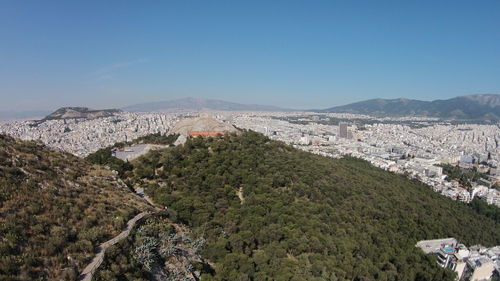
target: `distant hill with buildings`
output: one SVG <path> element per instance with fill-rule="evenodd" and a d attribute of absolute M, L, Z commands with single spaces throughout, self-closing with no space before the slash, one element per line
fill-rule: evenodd
<path fill-rule="evenodd" d="M 461 96 L 445 100 L 424 101 L 401 98 L 397 99 L 373 99 L 316 111 L 320 112 L 365 114 L 375 116 L 420 116 L 459 120 L 481 120 L 500 121 L 500 95 L 496 94 L 479 94 L 473 95 Z"/>
<path fill-rule="evenodd" d="M 250 104 L 242 104 L 212 99 L 187 98 L 178 99 L 169 101 L 165 101 L 137 104 L 125 107 L 122 109 L 131 112 L 145 112 L 158 111 L 181 110 L 210 110 L 233 111 L 294 111 L 292 110 L 273 106 Z"/>
<path fill-rule="evenodd" d="M 119 109 L 113 109 L 93 110 L 86 107 L 63 107 L 58 109 L 44 118 L 43 117 L 42 121 L 51 120 L 68 119 L 83 118 L 90 119 L 102 117 L 107 117 L 112 116 L 123 111 Z"/>

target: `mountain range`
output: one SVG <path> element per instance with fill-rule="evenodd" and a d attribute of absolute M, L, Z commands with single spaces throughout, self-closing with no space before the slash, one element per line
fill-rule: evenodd
<path fill-rule="evenodd" d="M 394 99 L 373 99 L 330 108 L 310 111 L 316 112 L 337 113 L 348 113 L 363 114 L 380 117 L 411 116 L 434 117 L 444 119 L 463 120 L 500 121 L 500 95 L 494 94 L 478 94 L 476 95 L 459 96 L 454 98 L 443 100 L 426 101 L 402 98 Z M 208 99 L 185 98 L 176 100 L 132 105 L 122 108 L 126 111 L 136 112 L 165 111 L 178 109 L 185 110 L 212 110 L 235 111 L 298 111 L 298 110 L 272 106 L 249 104 L 243 104 L 228 102 L 220 100 Z"/>
<path fill-rule="evenodd" d="M 251 104 L 243 104 L 211 99 L 189 98 L 183 98 L 174 100 L 137 104 L 129 106 L 123 108 L 123 110 L 133 112 L 140 112 L 163 111 L 174 110 L 178 109 L 185 110 L 210 110 L 233 111 L 293 111 L 293 110 L 274 106 Z"/>
<path fill-rule="evenodd" d="M 496 121 L 500 120 L 500 95 L 494 94 L 479 94 L 475 95 L 460 96 L 445 100 L 425 101 L 401 98 L 397 99 L 373 99 L 330 108 L 322 110 L 314 110 L 318 112 L 363 114 L 380 117 L 393 116 L 416 116 L 435 117 L 444 119 L 465 120 L 487 120 Z"/>
<path fill-rule="evenodd" d="M 460 96 L 444 100 L 425 101 L 405 98 L 391 99 L 373 99 L 325 109 L 315 109 L 306 111 L 325 113 L 345 113 L 362 114 L 380 117 L 391 117 L 410 116 L 433 117 L 450 120 L 500 121 L 500 94 L 478 94 L 472 95 Z M 198 111 L 203 110 L 226 111 L 275 111 L 279 112 L 304 111 L 300 110 L 267 105 L 243 104 L 213 99 L 189 98 L 183 98 L 174 100 L 136 104 L 117 109 L 92 110 L 84 107 L 63 107 L 46 116 L 43 120 L 75 118 L 94 118 L 112 116 L 122 110 L 132 112 L 156 112 L 178 110 L 185 110 Z M 40 116 L 43 112 L 0 112 L 0 119 L 17 119 Z"/>

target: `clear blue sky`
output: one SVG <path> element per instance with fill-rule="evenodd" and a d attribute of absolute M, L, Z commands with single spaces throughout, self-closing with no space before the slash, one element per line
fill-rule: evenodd
<path fill-rule="evenodd" d="M 301 108 L 323 108 L 377 97 L 388 98 L 402 97 L 429 100 L 476 93 L 500 93 L 500 0 L 438 1 L 375 0 L 359 1 L 255 1 L 191 1 L 39 1 L 1 0 L 0 8 L 0 110 L 20 110 L 53 109 L 60 106 L 81 105 L 97 108 L 122 106 L 137 103 L 188 97 L 213 98 L 236 102 L 265 104 Z"/>

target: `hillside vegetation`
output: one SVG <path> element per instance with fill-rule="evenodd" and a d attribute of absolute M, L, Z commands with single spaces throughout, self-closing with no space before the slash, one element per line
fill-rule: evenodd
<path fill-rule="evenodd" d="M 146 220 L 124 240 L 108 249 L 104 263 L 99 269 L 94 277 L 95 281 L 130 280 L 156 280 L 175 281 L 179 280 L 188 281 L 199 280 L 200 273 L 209 271 L 210 267 L 200 256 L 200 251 L 205 244 L 204 238 L 194 238 L 185 226 L 174 223 L 163 214 L 150 217 Z"/>
<path fill-rule="evenodd" d="M 77 275 L 94 255 L 94 247 L 119 233 L 123 228 L 128 220 L 141 210 L 148 208 L 144 202 L 136 196 L 110 171 L 90 164 L 82 159 L 67 153 L 55 152 L 34 142 L 27 142 L 0 135 L 0 280 L 76 280 Z"/>
<path fill-rule="evenodd" d="M 145 186 L 147 192 L 158 203 L 176 211 L 178 220 L 190 226 L 193 232 L 206 239 L 207 245 L 202 254 L 213 263 L 215 272 L 202 274 L 202 280 L 439 280 L 453 280 L 453 272 L 439 268 L 431 255 L 424 255 L 415 245 L 418 240 L 448 237 L 455 237 L 467 245 L 482 244 L 486 246 L 500 244 L 500 224 L 467 206 L 439 195 L 423 184 L 374 167 L 367 162 L 353 158 L 331 159 L 300 151 L 282 143 L 274 141 L 254 132 L 246 132 L 241 135 L 228 135 L 224 137 L 204 139 L 200 138 L 190 139 L 182 146 L 154 151 L 132 162 L 133 170 L 124 173 L 130 183 Z"/>

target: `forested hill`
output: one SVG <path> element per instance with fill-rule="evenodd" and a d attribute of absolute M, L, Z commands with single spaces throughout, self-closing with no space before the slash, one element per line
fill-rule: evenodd
<path fill-rule="evenodd" d="M 374 167 L 364 161 L 351 158 L 331 159 L 300 151 L 282 143 L 274 141 L 254 132 L 246 132 L 240 136 L 230 135 L 213 139 L 196 138 L 187 141 L 185 145 L 149 153 L 133 162 L 134 170 L 128 176 L 131 183 L 144 185 L 156 202 L 176 211 L 178 219 L 190 226 L 194 232 L 204 235 L 208 244 L 202 255 L 214 263 L 214 274 L 202 274 L 202 280 L 409 280 L 453 280 L 453 272 L 438 268 L 433 257 L 424 255 L 415 245 L 418 240 L 448 237 L 455 237 L 467 245 L 482 244 L 488 246 L 500 244 L 500 224 L 477 213 L 468 206 L 443 197 L 422 184 Z"/>
<path fill-rule="evenodd" d="M 127 221 L 140 211 L 148 208 L 144 202 L 136 196 L 110 171 L 92 165 L 82 159 L 67 153 L 56 152 L 34 142 L 21 141 L 0 134 L 0 280 L 76 280 L 79 273 L 93 257 L 96 246 L 121 232 Z"/>

